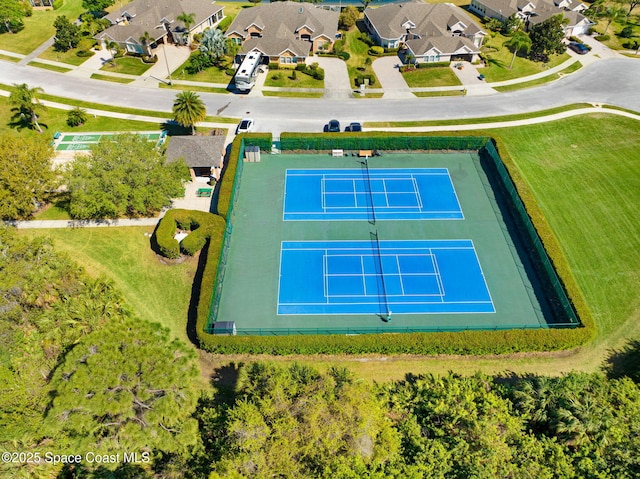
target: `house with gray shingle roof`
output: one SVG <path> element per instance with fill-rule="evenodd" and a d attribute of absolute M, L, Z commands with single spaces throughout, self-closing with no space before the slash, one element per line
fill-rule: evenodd
<path fill-rule="evenodd" d="M 316 7 L 311 4 L 285 1 L 261 5 L 241 10 L 227 30 L 225 36 L 241 46 L 239 54 L 242 56 L 257 49 L 263 56 L 269 57 L 269 61 L 282 64 L 289 64 L 305 62 L 310 52 L 314 52 L 331 50 L 338 34 L 338 25 L 339 13 L 334 11 L 326 10 Z"/>
<path fill-rule="evenodd" d="M 150 44 L 165 42 L 180 44 L 188 44 L 196 33 L 200 33 L 208 28 L 214 28 L 224 18 L 223 7 L 217 5 L 211 0 L 134 0 L 118 10 L 104 17 L 113 24 L 108 28 L 94 37 L 104 42 L 109 41 L 117 42 L 124 50 L 130 53 L 147 54 L 145 43 L 142 39 L 148 34 Z M 183 22 L 177 19 L 182 13 L 194 15 L 194 21 L 188 30 Z"/>
<path fill-rule="evenodd" d="M 513 15 L 524 21 L 526 31 L 533 25 L 541 23 L 555 15 L 561 14 L 568 22 L 563 28 L 567 37 L 586 33 L 595 24 L 581 13 L 587 9 L 586 5 L 578 1 L 570 0 L 471 0 L 469 10 L 484 17 L 495 18 L 503 22 Z"/>
<path fill-rule="evenodd" d="M 170 138 L 166 151 L 167 161 L 172 162 L 182 158 L 190 169 L 192 177 L 201 176 L 219 179 L 223 164 L 225 149 L 225 135 L 214 135 L 210 136 L 174 136 Z"/>
<path fill-rule="evenodd" d="M 365 24 L 376 43 L 384 48 L 397 48 L 404 44 L 418 62 L 436 62 L 456 60 L 476 61 L 486 34 L 476 22 L 460 8 L 448 3 L 432 4 L 417 2 L 388 4 L 378 8 L 367 8 L 364 13 Z"/>

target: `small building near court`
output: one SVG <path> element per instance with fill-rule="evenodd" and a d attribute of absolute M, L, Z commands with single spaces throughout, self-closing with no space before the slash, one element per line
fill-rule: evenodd
<path fill-rule="evenodd" d="M 214 178 L 218 181 L 223 166 L 225 147 L 225 135 L 215 135 L 213 136 L 177 136 L 171 137 L 167 147 L 166 154 L 168 161 L 176 161 L 181 157 L 190 169 L 191 176 L 194 181 L 199 177 Z"/>

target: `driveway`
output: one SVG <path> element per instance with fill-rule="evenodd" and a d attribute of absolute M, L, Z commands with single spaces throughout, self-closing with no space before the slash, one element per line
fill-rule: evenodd
<path fill-rule="evenodd" d="M 158 56 L 158 61 L 141 76 L 131 84 L 135 86 L 154 88 L 158 86 L 158 79 L 167 79 L 169 76 L 169 71 L 172 72 L 178 68 L 189 58 L 191 51 L 189 47 L 185 46 L 178 46 L 171 44 L 160 45 L 152 52 Z"/>
<path fill-rule="evenodd" d="M 339 58 L 333 57 L 327 57 L 315 56 L 311 58 L 309 63 L 317 62 L 321 68 L 325 70 L 325 98 L 350 98 L 353 96 L 347 69 L 345 62 Z"/>
<path fill-rule="evenodd" d="M 399 57 L 395 56 L 386 56 L 375 60 L 372 65 L 374 71 L 384 92 L 383 98 L 387 99 L 391 98 L 395 99 L 410 98 L 416 98 L 411 92 L 398 68 L 401 63 Z"/>
<path fill-rule="evenodd" d="M 480 79 L 480 74 L 477 69 L 476 65 L 466 61 L 458 61 L 456 62 L 452 62 L 451 68 L 462 84 L 468 95 L 488 95 L 497 93 L 494 89 L 487 85 L 485 81 Z M 460 65 L 462 68 L 456 68 L 455 65 Z"/>

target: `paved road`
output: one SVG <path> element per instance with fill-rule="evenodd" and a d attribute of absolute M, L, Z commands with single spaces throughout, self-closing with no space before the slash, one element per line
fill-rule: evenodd
<path fill-rule="evenodd" d="M 540 87 L 489 96 L 397 99 L 322 99 L 318 100 L 287 98 L 234 96 L 201 93 L 210 115 L 221 114 L 232 117 L 241 117 L 250 115 L 277 135 L 281 131 L 320 131 L 329 118 L 356 118 L 361 121 L 463 119 L 537 111 L 566 104 L 583 102 L 611 104 L 640 111 L 640 61 L 624 58 L 613 58 L 596 62 L 563 79 Z M 176 92 L 170 90 L 141 88 L 133 86 L 100 82 L 70 77 L 46 70 L 0 61 L 0 82 L 5 84 L 20 83 L 43 87 L 47 93 L 110 105 L 170 111 Z"/>

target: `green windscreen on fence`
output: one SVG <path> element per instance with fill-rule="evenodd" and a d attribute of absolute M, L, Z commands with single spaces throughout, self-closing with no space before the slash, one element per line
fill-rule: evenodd
<path fill-rule="evenodd" d="M 239 149 L 234 180 L 227 213 L 226 226 L 216 274 L 216 278 L 210 305 L 209 321 L 207 322 L 206 333 L 213 334 L 213 326 L 217 319 L 227 262 L 228 255 L 233 228 L 234 216 L 234 208 L 237 201 L 238 193 L 240 188 L 242 173 L 244 166 L 245 141 L 241 139 L 241 144 Z"/>
<path fill-rule="evenodd" d="M 553 310 L 553 323 L 549 326 L 560 327 L 573 327 L 581 324 L 578 317 L 537 232 L 513 182 L 503 162 L 492 141 L 487 141 L 483 148 L 479 150 L 481 161 L 489 161 L 489 171 L 493 171 L 498 180 L 497 184 L 507 196 L 511 207 L 509 211 L 520 234 L 529 248 L 528 254 L 532 257 L 532 263 L 541 282 L 549 303 Z"/>

